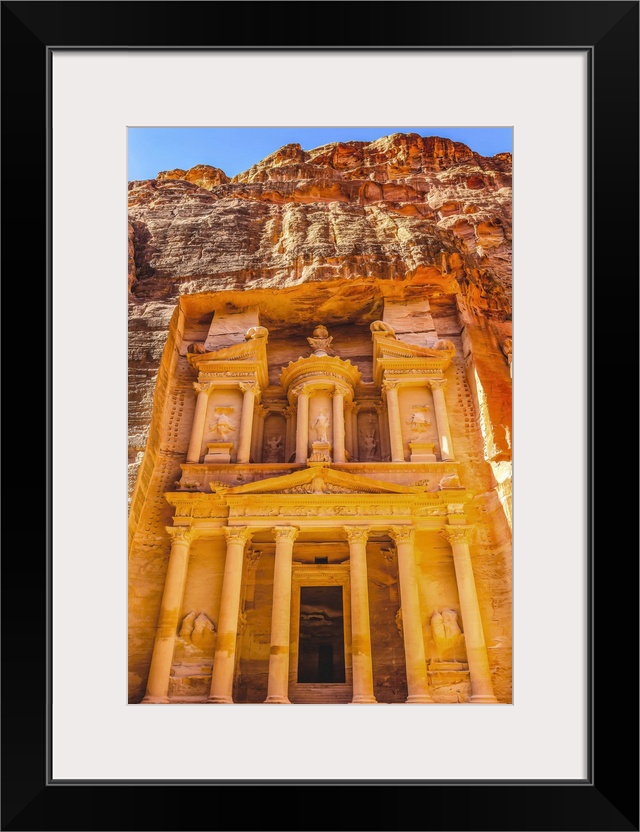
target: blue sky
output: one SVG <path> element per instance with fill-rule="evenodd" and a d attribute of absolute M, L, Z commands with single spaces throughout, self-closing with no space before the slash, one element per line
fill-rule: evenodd
<path fill-rule="evenodd" d="M 229 177 L 244 171 L 285 144 L 298 143 L 307 150 L 332 142 L 353 140 L 370 141 L 396 132 L 413 132 L 424 136 L 436 135 L 465 143 L 475 151 L 486 156 L 512 150 L 512 128 L 389 127 L 333 127 L 311 128 L 286 127 L 250 128 L 186 128 L 164 127 L 157 128 L 133 127 L 128 129 L 128 180 L 155 178 L 158 172 L 175 168 L 189 169 L 197 164 L 208 164 L 222 169 Z"/>

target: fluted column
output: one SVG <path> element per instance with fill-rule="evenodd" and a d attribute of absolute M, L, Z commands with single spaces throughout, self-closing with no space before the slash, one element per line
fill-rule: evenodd
<path fill-rule="evenodd" d="M 213 386 L 211 383 L 194 383 L 193 387 L 197 395 L 196 404 L 189 445 L 186 459 L 187 463 L 199 463 L 200 459 L 200 451 L 202 446 L 209 395 Z"/>
<path fill-rule="evenodd" d="M 352 637 L 353 703 L 376 703 L 373 688 L 372 650 L 371 643 L 366 550 L 369 528 L 358 526 L 346 526 L 345 531 L 349 542 L 350 554 L 351 617 Z"/>
<path fill-rule="evenodd" d="M 406 702 L 411 703 L 433 703 L 428 681 L 421 614 L 419 599 L 414 547 L 415 529 L 410 526 L 394 526 L 389 531 L 396 544 L 402 611 L 403 636 L 405 653 L 408 696 Z"/>
<path fill-rule="evenodd" d="M 247 463 L 250 459 L 251 440 L 254 412 L 255 399 L 257 390 L 256 384 L 252 382 L 238 384 L 244 395 L 240 424 L 238 446 L 236 459 L 238 463 Z"/>
<path fill-rule="evenodd" d="M 473 526 L 445 526 L 440 533 L 451 545 L 460 602 L 460 610 L 463 623 L 471 686 L 470 702 L 475 703 L 494 703 L 498 701 L 494 694 L 475 581 L 469 547 Z"/>
<path fill-rule="evenodd" d="M 345 406 L 345 446 L 352 460 L 356 458 L 357 455 L 354 449 L 353 428 L 352 411 L 354 407 L 354 403 L 347 403 Z"/>
<path fill-rule="evenodd" d="M 306 388 L 302 387 L 299 391 L 297 405 L 296 455 L 296 463 L 306 463 L 308 458 L 309 428 L 309 394 Z"/>
<path fill-rule="evenodd" d="M 146 693 L 142 703 L 167 703 L 169 682 L 176 637 L 181 613 L 189 559 L 190 544 L 194 536 L 192 530 L 186 527 L 168 527 L 167 531 L 172 539 L 172 543 L 162 599 L 151 663 L 147 683 Z"/>
<path fill-rule="evenodd" d="M 344 404 L 344 390 L 337 386 L 332 393 L 333 403 L 333 451 L 332 458 L 334 463 L 340 463 L 345 462 L 345 427 Z"/>
<path fill-rule="evenodd" d="M 295 448 L 295 430 L 296 410 L 296 406 L 287 406 L 283 412 L 286 418 L 285 441 L 285 462 L 289 462 L 291 456 L 294 452 Z"/>
<path fill-rule="evenodd" d="M 428 382 L 432 392 L 438 434 L 442 461 L 454 460 L 454 456 L 452 444 L 444 391 L 446 384 L 446 379 L 437 380 L 431 379 Z"/>
<path fill-rule="evenodd" d="M 291 601 L 292 565 L 293 545 L 299 531 L 297 527 L 280 526 L 272 529 L 276 542 L 274 576 L 268 686 L 266 703 L 281 704 L 288 704 L 289 659 Z"/>
<path fill-rule="evenodd" d="M 395 462 L 403 462 L 405 461 L 399 404 L 398 389 L 398 382 L 394 380 L 387 380 L 383 382 L 383 386 L 386 392 L 391 451 L 391 459 Z"/>
<path fill-rule="evenodd" d="M 224 532 L 227 544 L 227 548 L 218 623 L 210 695 L 207 701 L 211 703 L 233 703 L 232 695 L 236 645 L 238 625 L 245 543 L 251 539 L 252 533 L 247 527 L 224 527 Z"/>

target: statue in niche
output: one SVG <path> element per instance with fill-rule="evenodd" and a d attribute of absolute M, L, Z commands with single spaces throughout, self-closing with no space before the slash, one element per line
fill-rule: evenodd
<path fill-rule="evenodd" d="M 270 438 L 265 443 L 265 462 L 275 462 L 280 460 L 280 453 L 283 447 L 283 438 L 281 434 Z"/>
<path fill-rule="evenodd" d="M 440 612 L 436 610 L 431 617 L 431 627 L 437 654 L 438 661 L 460 661 L 463 654 L 462 646 L 465 639 L 457 620 L 457 611 L 447 608 Z"/>
<path fill-rule="evenodd" d="M 236 427 L 225 411 L 226 409 L 221 408 L 216 410 L 216 417 L 209 428 L 213 433 L 215 437 L 224 441 L 224 440 L 228 439 L 229 434 L 235 431 Z"/>
<path fill-rule="evenodd" d="M 414 412 L 411 418 L 407 423 L 413 431 L 420 433 L 426 431 L 431 424 L 430 420 L 427 418 L 426 413 L 429 407 L 415 406 L 414 408 Z"/>
<path fill-rule="evenodd" d="M 370 427 L 368 428 L 364 428 L 360 430 L 360 436 L 364 454 L 365 461 L 371 461 L 375 459 L 377 448 L 376 432 L 374 427 Z"/>
<path fill-rule="evenodd" d="M 331 356 L 335 355 L 335 353 L 330 346 L 333 340 L 333 336 L 329 336 L 327 328 L 321 325 L 314 329 L 312 337 L 307 338 L 308 343 L 312 347 L 314 355 L 321 356 L 327 355 Z"/>
<path fill-rule="evenodd" d="M 321 411 L 316 418 L 311 427 L 315 430 L 317 441 L 326 443 L 330 440 L 328 439 L 329 419 L 327 414 L 323 411 Z"/>

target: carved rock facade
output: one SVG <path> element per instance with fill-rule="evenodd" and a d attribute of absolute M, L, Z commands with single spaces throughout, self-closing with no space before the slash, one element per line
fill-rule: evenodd
<path fill-rule="evenodd" d="M 510 157 L 481 158 L 461 144 L 399 134 L 371 144 L 331 145 L 308 152 L 290 145 L 232 180 L 213 167 L 168 172 L 149 182 L 130 183 L 130 238 L 133 251 L 130 341 L 131 350 L 130 681 L 130 702 L 370 702 L 511 702 L 511 496 Z"/>

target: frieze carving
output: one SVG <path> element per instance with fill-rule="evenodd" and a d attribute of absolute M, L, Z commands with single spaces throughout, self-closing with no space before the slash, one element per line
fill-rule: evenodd
<path fill-rule="evenodd" d="M 201 487 L 199 482 L 195 480 L 186 480 L 181 480 L 173 482 L 178 491 L 185 491 L 187 492 L 198 491 Z"/>
<path fill-rule="evenodd" d="M 464 515 L 464 504 L 456 503 L 447 505 L 447 511 L 449 515 Z"/>

